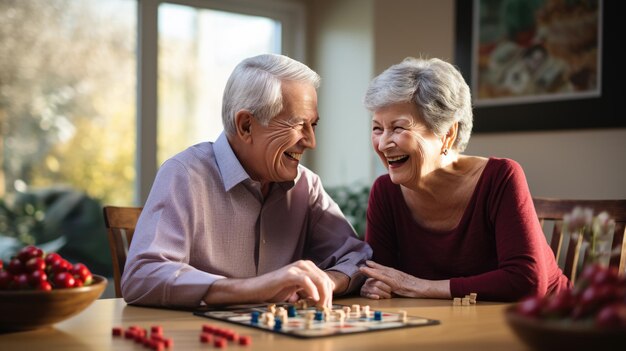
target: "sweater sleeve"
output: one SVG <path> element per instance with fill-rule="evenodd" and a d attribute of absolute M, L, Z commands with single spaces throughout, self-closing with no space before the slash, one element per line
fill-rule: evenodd
<path fill-rule="evenodd" d="M 373 253 L 373 260 L 381 264 L 392 267 L 398 267 L 397 259 L 398 255 L 397 243 L 395 239 L 396 235 L 393 225 L 394 221 L 390 208 L 392 205 L 387 198 L 389 191 L 385 191 L 385 187 L 384 178 L 389 176 L 381 176 L 373 184 L 370 192 L 366 214 L 366 230 L 365 241 L 372 247 Z"/>
<path fill-rule="evenodd" d="M 494 233 L 498 261 L 497 269 L 481 274 L 469 277 L 453 278 L 450 282 L 452 296 L 463 296 L 471 292 L 475 292 L 484 299 L 491 300 L 515 301 L 529 295 L 544 295 L 548 292 L 549 278 L 553 273 L 549 269 L 557 269 L 553 255 L 547 255 L 545 250 L 550 250 L 537 218 L 529 189 L 521 166 L 513 161 L 507 160 L 501 168 L 488 188 L 482 191 L 489 191 L 485 210 L 491 229 Z"/>

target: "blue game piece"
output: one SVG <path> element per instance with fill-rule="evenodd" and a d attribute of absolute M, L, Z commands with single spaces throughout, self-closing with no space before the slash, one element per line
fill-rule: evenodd
<path fill-rule="evenodd" d="M 258 324 L 259 312 L 257 311 L 252 311 L 251 314 L 251 318 L 250 323 L 253 324 Z"/>
<path fill-rule="evenodd" d="M 380 311 L 375 311 L 374 314 L 374 320 L 377 321 L 382 321 L 382 312 Z"/>
<path fill-rule="evenodd" d="M 282 329 L 282 320 L 280 318 L 276 318 L 275 321 L 274 327 L 273 329 L 278 331 Z"/>
<path fill-rule="evenodd" d="M 314 319 L 317 321 L 322 321 L 323 319 L 323 313 L 321 311 L 317 311 L 316 310 Z"/>
<path fill-rule="evenodd" d="M 297 314 L 295 306 L 291 305 L 287 307 L 288 317 L 296 317 Z"/>

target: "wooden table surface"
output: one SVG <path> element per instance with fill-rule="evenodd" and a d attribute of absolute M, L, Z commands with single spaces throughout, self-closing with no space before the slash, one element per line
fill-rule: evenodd
<path fill-rule="evenodd" d="M 357 304 L 370 306 L 372 310 L 390 311 L 407 310 L 407 314 L 440 320 L 439 325 L 391 330 L 304 340 L 215 320 L 194 316 L 192 312 L 130 306 L 121 299 L 100 299 L 76 316 L 50 327 L 31 331 L 0 334 L 0 350 L 65 350 L 148 350 L 142 346 L 127 339 L 111 336 L 112 328 L 118 326 L 126 328 L 134 324 L 149 330 L 152 325 L 162 325 L 164 335 L 173 339 L 173 350 L 201 350 L 216 349 L 213 345 L 199 343 L 200 327 L 206 323 L 232 329 L 241 335 L 252 336 L 252 346 L 241 346 L 229 343 L 226 350 L 293 350 L 302 351 L 365 350 L 381 351 L 398 350 L 447 350 L 512 351 L 528 349 L 513 333 L 506 323 L 503 312 L 506 304 L 478 301 L 477 305 L 463 306 L 452 306 L 451 300 L 415 299 L 398 298 L 376 301 L 357 297 L 335 299 L 335 303 L 347 305 Z"/>

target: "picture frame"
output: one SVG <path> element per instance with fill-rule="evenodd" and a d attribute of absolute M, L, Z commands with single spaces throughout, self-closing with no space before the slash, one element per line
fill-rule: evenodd
<path fill-rule="evenodd" d="M 614 3 L 598 0 L 602 7 L 600 24 L 602 36 L 600 55 L 600 76 L 598 80 L 599 89 L 583 96 L 565 94 L 557 99 L 543 98 L 509 99 L 505 103 L 489 104 L 480 103 L 480 99 L 474 100 L 474 133 L 549 130 L 616 128 L 626 127 L 626 117 L 620 116 L 617 103 L 620 99 L 621 75 L 617 74 L 622 70 L 617 65 L 625 55 L 618 52 L 619 39 L 615 30 L 607 30 L 618 25 L 617 15 L 619 12 Z M 476 95 L 476 86 L 472 80 L 475 76 L 473 48 L 475 37 L 473 30 L 476 23 L 475 2 L 480 0 L 456 0 L 456 28 L 455 63 L 472 89 L 472 95 Z"/>

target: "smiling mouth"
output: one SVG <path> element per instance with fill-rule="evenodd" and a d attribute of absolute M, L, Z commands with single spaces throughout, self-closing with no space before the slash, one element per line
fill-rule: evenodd
<path fill-rule="evenodd" d="M 408 155 L 400 155 L 402 156 L 387 157 L 387 161 L 389 165 L 401 164 L 407 161 L 409 157 Z"/>
<path fill-rule="evenodd" d="M 299 161 L 301 159 L 302 155 L 302 153 L 287 152 L 283 153 L 289 158 L 295 160 L 295 161 Z"/>

